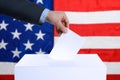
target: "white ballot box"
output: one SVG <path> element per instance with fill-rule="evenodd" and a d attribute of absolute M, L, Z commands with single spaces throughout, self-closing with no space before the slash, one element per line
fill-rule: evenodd
<path fill-rule="evenodd" d="M 93 54 L 81 54 L 75 55 L 77 56 L 70 60 L 56 60 L 49 57 L 48 56 L 47 54 L 41 55 L 31 54 L 27 54 L 29 55 L 26 55 L 16 64 L 15 69 L 15 80 L 106 80 L 106 68 L 104 64 L 98 56 L 99 55 Z"/>

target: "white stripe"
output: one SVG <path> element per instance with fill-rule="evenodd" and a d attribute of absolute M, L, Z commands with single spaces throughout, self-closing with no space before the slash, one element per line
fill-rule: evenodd
<path fill-rule="evenodd" d="M 120 74 L 120 62 L 105 62 L 105 64 L 107 68 L 107 74 Z"/>
<path fill-rule="evenodd" d="M 120 10 L 116 10 L 112 11 L 103 11 L 89 12 L 66 12 L 66 13 L 71 24 L 89 24 L 104 23 L 120 23 Z"/>
<path fill-rule="evenodd" d="M 8 62 L 0 62 L 0 74 L 14 74 L 14 67 L 16 63 Z"/>
<path fill-rule="evenodd" d="M 14 69 L 15 63 L 4 62 L 0 62 L 0 75 L 3 74 L 3 75 L 6 74 L 14 74 Z M 120 62 L 105 62 L 105 64 L 107 67 L 107 74 L 120 74 Z"/>
<path fill-rule="evenodd" d="M 105 48 L 109 49 L 107 48 L 111 49 L 115 48 L 116 49 L 120 49 L 120 36 L 115 37 L 103 36 L 90 36 L 88 37 L 84 37 L 86 41 L 85 42 L 82 48 L 85 49 L 85 48 L 89 48 L 93 49 L 91 48 L 96 49 L 98 48 L 107 49 Z M 60 37 L 55 36 L 55 40 L 54 38 L 55 44 L 59 38 Z"/>

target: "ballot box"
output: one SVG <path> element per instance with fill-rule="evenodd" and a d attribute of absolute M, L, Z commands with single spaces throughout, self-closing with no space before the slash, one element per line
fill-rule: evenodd
<path fill-rule="evenodd" d="M 15 80 L 106 80 L 106 67 L 102 61 L 97 54 L 79 54 L 77 55 L 73 58 L 69 60 L 56 60 L 51 58 L 46 54 L 40 55 L 30 54 L 26 54 L 15 66 Z"/>

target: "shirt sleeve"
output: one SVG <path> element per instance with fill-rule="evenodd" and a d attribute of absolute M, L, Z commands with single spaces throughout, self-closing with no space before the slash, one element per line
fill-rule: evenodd
<path fill-rule="evenodd" d="M 50 10 L 46 8 L 45 8 L 40 17 L 40 18 L 39 22 L 42 23 L 44 23 L 48 14 L 48 13 Z"/>

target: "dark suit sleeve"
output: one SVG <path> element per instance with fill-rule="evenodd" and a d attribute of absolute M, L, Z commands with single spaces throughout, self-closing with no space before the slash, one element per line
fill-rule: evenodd
<path fill-rule="evenodd" d="M 40 24 L 39 20 L 42 12 L 43 12 L 44 8 L 35 4 L 36 3 L 33 3 L 27 0 L 0 0 L 0 13 L 5 14 L 12 17 L 22 20 L 32 23 L 36 24 Z"/>

